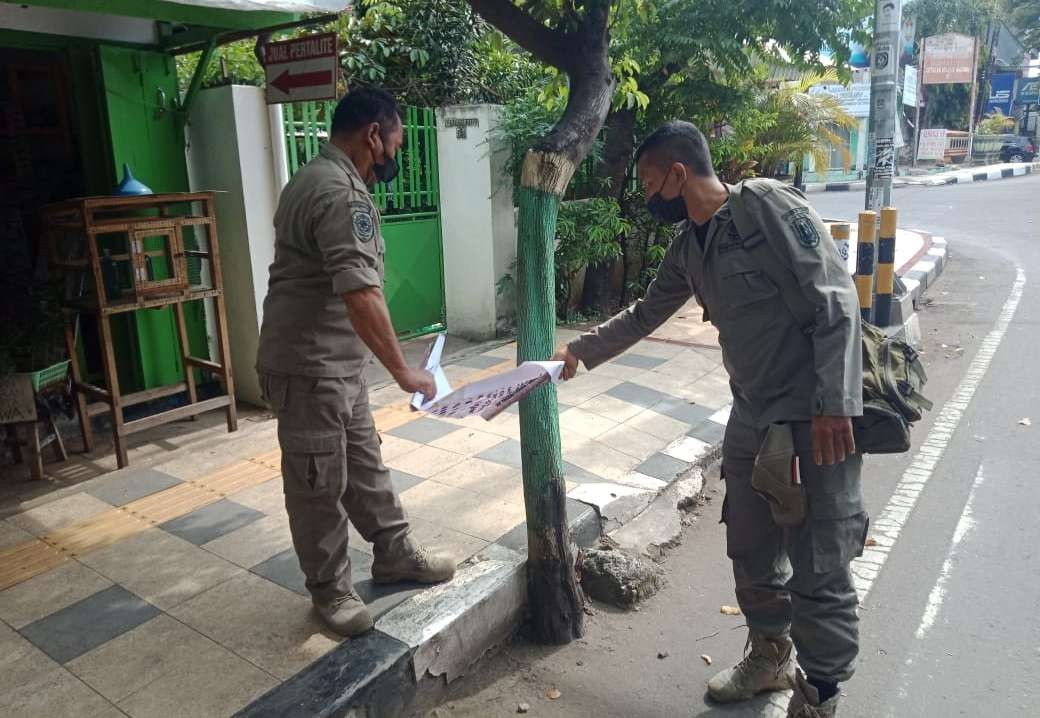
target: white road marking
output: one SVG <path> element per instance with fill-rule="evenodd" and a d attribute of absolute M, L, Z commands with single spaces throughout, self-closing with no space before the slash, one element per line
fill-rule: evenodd
<path fill-rule="evenodd" d="M 1026 281 L 1025 271 L 1019 266 L 1014 284 L 993 328 L 983 340 L 975 356 L 953 395 L 942 408 L 927 437 L 902 477 L 886 507 L 872 524 L 872 534 L 878 544 L 865 549 L 863 555 L 852 563 L 852 570 L 857 591 L 861 604 L 866 599 L 902 529 L 908 520 L 922 491 L 936 468 L 970 404 L 979 385 L 985 376 L 1015 314 L 1023 294 Z"/>
<path fill-rule="evenodd" d="M 934 624 L 937 619 L 946 595 L 946 585 L 952 572 L 954 561 L 957 555 L 959 546 L 964 539 L 971 533 L 975 526 L 975 520 L 973 514 L 973 504 L 977 490 L 984 481 L 984 469 L 980 466 L 963 511 L 957 525 L 953 536 L 948 554 L 943 564 L 938 578 L 929 596 L 927 604 L 915 636 L 918 640 L 922 640 Z"/>

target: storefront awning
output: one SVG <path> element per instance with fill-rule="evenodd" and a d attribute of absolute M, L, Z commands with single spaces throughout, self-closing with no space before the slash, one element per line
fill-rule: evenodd
<path fill-rule="evenodd" d="M 248 11 L 272 11 L 298 13 L 321 12 L 339 12 L 343 10 L 350 4 L 348 0 L 168 0 L 176 4 L 221 9 Z"/>

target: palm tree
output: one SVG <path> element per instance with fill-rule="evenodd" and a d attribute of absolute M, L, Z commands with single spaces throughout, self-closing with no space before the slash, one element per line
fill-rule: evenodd
<path fill-rule="evenodd" d="M 811 88 L 820 84 L 834 84 L 839 82 L 837 71 L 833 69 L 803 73 L 798 79 L 765 87 L 760 93 L 757 104 L 770 121 L 751 138 L 760 173 L 767 176 L 776 176 L 784 163 L 795 162 L 797 183 L 800 179 L 802 165 L 805 157 L 811 157 L 817 168 L 828 168 L 831 150 L 840 148 L 846 170 L 851 164 L 851 156 L 840 130 L 849 131 L 858 127 L 858 120 L 846 111 L 836 96 L 825 93 L 810 93 Z"/>

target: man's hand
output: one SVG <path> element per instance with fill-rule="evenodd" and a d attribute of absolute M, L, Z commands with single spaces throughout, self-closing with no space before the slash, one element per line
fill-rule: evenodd
<path fill-rule="evenodd" d="M 812 420 L 812 449 L 814 464 L 819 465 L 831 465 L 843 462 L 847 455 L 855 454 L 856 450 L 851 419 L 847 417 L 825 416 L 815 416 Z"/>
<path fill-rule="evenodd" d="M 411 393 L 420 393 L 423 397 L 425 401 L 436 397 L 436 383 L 432 374 L 427 371 L 408 368 L 395 378 L 399 386 L 404 392 Z"/>
<path fill-rule="evenodd" d="M 564 362 L 564 367 L 560 377 L 565 381 L 573 379 L 577 372 L 579 359 L 571 353 L 566 346 L 560 350 L 552 357 L 552 361 L 560 361 Z"/>

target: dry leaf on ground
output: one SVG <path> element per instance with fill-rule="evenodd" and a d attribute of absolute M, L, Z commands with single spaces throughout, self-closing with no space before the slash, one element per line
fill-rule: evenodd
<path fill-rule="evenodd" d="M 1018 422 L 1020 425 L 1028 427 L 1032 425 L 1032 422 L 1030 418 L 1027 417 L 1022 419 Z"/>
<path fill-rule="evenodd" d="M 557 688 L 552 688 L 547 692 L 546 696 L 551 700 L 557 700 L 563 695 Z"/>
<path fill-rule="evenodd" d="M 732 606 L 724 605 L 720 608 L 720 612 L 725 615 L 735 616 L 742 614 L 739 608 Z"/>
<path fill-rule="evenodd" d="M 878 545 L 876 539 L 872 538 L 867 538 L 865 542 L 865 546 L 870 547 Z"/>
<path fill-rule="evenodd" d="M 702 656 L 701 654 L 701 658 L 706 664 L 707 665 L 712 665 L 712 659 L 709 655 L 705 654 L 703 654 Z"/>

